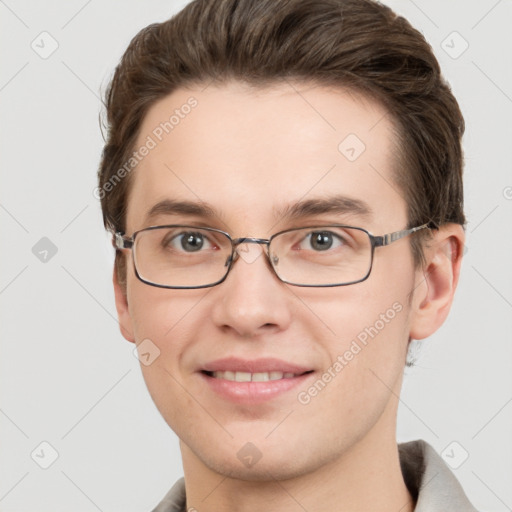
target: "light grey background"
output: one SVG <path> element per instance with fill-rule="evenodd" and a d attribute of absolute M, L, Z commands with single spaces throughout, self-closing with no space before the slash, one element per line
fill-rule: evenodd
<path fill-rule="evenodd" d="M 159 1 L 24 1 L 0 0 L 1 67 L 0 71 L 1 161 L 0 217 L 2 238 L 0 285 L 1 381 L 0 426 L 1 430 L 0 511 L 29 511 L 149 511 L 182 473 L 177 439 L 161 418 L 147 393 L 133 348 L 118 332 L 111 282 L 113 251 L 102 227 L 99 203 L 93 195 L 102 141 L 98 120 L 101 93 L 132 35 L 150 23 L 165 20 L 187 2 Z M 421 344 L 416 368 L 407 372 L 399 412 L 398 440 L 424 438 L 447 458 L 467 493 L 478 509 L 490 511 L 512 510 L 512 339 L 512 278 L 511 274 L 512 164 L 512 4 L 510 0 L 449 1 L 439 0 L 396 0 L 387 2 L 422 31 L 433 47 L 461 105 L 467 123 L 465 187 L 468 228 L 467 250 L 458 294 L 448 321 L 437 334 Z M 54 256 L 42 237 L 47 237 L 58 250 Z M 51 50 L 54 39 L 59 47 L 45 59 L 39 55 Z"/>

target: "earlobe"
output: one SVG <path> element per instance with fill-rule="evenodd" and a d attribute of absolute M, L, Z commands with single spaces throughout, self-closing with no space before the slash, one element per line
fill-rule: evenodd
<path fill-rule="evenodd" d="M 436 231 L 425 252 L 426 264 L 420 277 L 424 283 L 416 283 L 416 288 L 412 303 L 413 308 L 412 313 L 410 337 L 418 340 L 423 339 L 431 335 L 444 323 L 452 304 L 459 277 L 465 236 L 462 226 L 455 224 L 448 224 L 443 226 Z"/>
<path fill-rule="evenodd" d="M 120 331 L 124 338 L 128 341 L 135 343 L 135 338 L 133 332 L 132 322 L 129 310 L 126 291 L 126 286 L 123 287 L 119 282 L 117 268 L 117 262 L 114 266 L 113 277 L 113 282 L 115 297 L 116 308 L 118 316 Z"/>

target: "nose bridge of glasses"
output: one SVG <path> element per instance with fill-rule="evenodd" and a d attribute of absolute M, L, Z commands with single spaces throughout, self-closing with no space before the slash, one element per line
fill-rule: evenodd
<path fill-rule="evenodd" d="M 248 237 L 241 237 L 233 240 L 233 247 L 236 253 L 236 255 L 243 259 L 247 263 L 252 263 L 266 250 L 261 246 L 266 246 L 268 251 L 268 248 L 270 241 L 267 239 Z"/>

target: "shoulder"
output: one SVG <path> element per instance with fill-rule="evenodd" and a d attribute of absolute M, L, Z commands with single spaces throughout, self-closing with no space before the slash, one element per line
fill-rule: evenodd
<path fill-rule="evenodd" d="M 405 483 L 416 502 L 415 512 L 439 512 L 449 510 L 456 510 L 460 512 L 477 512 L 466 496 L 462 487 L 447 465 L 431 445 L 422 440 L 415 440 L 398 445 L 401 467 Z"/>
<path fill-rule="evenodd" d="M 180 478 L 167 493 L 164 497 L 152 511 L 153 512 L 186 512 L 186 499 L 184 478 Z"/>

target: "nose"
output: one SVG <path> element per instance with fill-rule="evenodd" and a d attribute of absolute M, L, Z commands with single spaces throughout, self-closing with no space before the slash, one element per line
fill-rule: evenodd
<path fill-rule="evenodd" d="M 225 281 L 216 287 L 215 293 L 219 294 L 215 301 L 213 313 L 213 320 L 218 327 L 224 330 L 231 330 L 244 337 L 256 336 L 260 334 L 284 330 L 290 325 L 291 313 L 290 293 L 287 289 L 287 285 L 280 281 L 274 272 L 267 257 L 265 246 L 253 240 L 245 242 L 241 241 L 237 246 L 237 253 L 231 269 Z"/>

